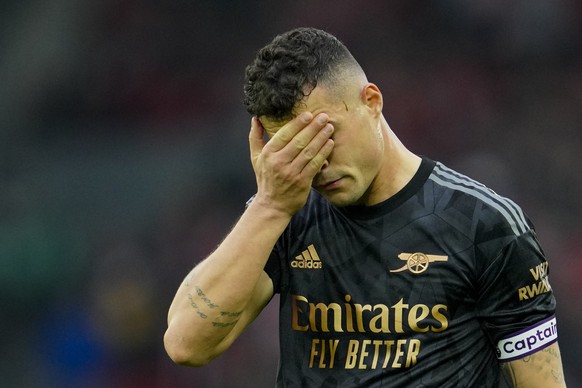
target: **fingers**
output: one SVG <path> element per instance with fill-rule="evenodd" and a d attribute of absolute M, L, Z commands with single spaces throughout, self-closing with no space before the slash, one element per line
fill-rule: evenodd
<path fill-rule="evenodd" d="M 331 124 L 327 124 L 306 148 L 297 156 L 293 162 L 305 177 L 312 179 L 320 170 L 333 150 L 334 142 L 331 138 L 334 128 Z"/>
<path fill-rule="evenodd" d="M 252 152 L 256 156 L 260 152 L 270 154 L 277 154 L 280 162 L 289 164 L 297 174 L 305 174 L 306 178 L 312 177 L 320 170 L 333 147 L 333 142 L 330 138 L 334 130 L 333 125 L 328 122 L 329 118 L 327 114 L 321 113 L 315 116 L 309 112 L 303 112 L 280 128 L 265 145 L 263 138 L 259 143 L 258 136 L 258 130 L 251 128 L 255 132 L 251 132 L 254 139 Z M 252 125 L 261 126 L 262 134 L 264 130 L 258 119 L 254 119 Z"/>
<path fill-rule="evenodd" d="M 327 115 L 320 114 L 315 121 L 311 112 L 303 112 L 287 123 L 278 130 L 269 141 L 269 147 L 272 152 L 277 152 L 287 147 L 290 143 L 295 145 L 300 151 L 309 141 L 308 137 L 314 137 L 317 124 L 321 122 L 319 130 L 327 121 Z M 305 133 L 304 135 L 298 136 L 301 133 L 310 128 L 312 130 L 310 134 Z"/>
<path fill-rule="evenodd" d="M 257 195 L 267 198 L 270 205 L 284 210 L 290 214 L 294 214 L 304 205 L 315 176 L 322 168 L 335 145 L 331 138 L 334 128 L 327 114 L 321 113 L 314 117 L 311 112 L 304 112 L 276 130 L 268 141 L 265 140 L 266 129 L 256 117 L 252 118 L 249 139 L 251 158 L 257 181 Z"/>

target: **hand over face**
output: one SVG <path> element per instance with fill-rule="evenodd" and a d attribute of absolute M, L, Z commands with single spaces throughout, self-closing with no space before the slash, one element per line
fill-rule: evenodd
<path fill-rule="evenodd" d="M 328 121 L 328 117 L 325 113 L 321 113 L 314 117 L 310 112 L 303 112 L 285 124 L 266 143 L 264 139 L 265 130 L 257 117 L 252 118 L 249 138 L 251 159 L 257 182 L 258 190 L 254 201 L 260 201 L 265 205 L 288 214 L 293 215 L 305 205 L 311 186 L 314 177 L 321 169 L 333 148 L 333 141 L 331 137 L 334 128 Z"/>

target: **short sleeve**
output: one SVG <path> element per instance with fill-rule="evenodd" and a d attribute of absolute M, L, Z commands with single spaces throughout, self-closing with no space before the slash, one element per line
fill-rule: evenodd
<path fill-rule="evenodd" d="M 274 293 L 280 293 L 281 283 L 281 261 L 278 254 L 276 249 L 273 249 L 265 266 L 264 270 L 272 280 L 274 289 Z"/>
<path fill-rule="evenodd" d="M 522 333 L 534 328 L 541 322 L 548 320 L 555 312 L 556 302 L 549 281 L 549 265 L 532 229 L 524 234 L 516 236 L 503 247 L 478 280 L 478 291 L 479 295 L 477 303 L 478 313 L 484 329 L 494 346 L 498 346 L 501 340 L 517 333 Z"/>

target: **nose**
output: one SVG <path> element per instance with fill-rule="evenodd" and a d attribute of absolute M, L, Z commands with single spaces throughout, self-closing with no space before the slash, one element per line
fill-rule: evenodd
<path fill-rule="evenodd" d="M 321 171 L 327 168 L 329 164 L 329 161 L 326 159 L 323 164 L 320 170 Z"/>

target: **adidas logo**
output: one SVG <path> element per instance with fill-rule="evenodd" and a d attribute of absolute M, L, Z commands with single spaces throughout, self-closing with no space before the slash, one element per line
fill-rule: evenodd
<path fill-rule="evenodd" d="M 317 253 L 313 244 L 310 244 L 308 248 L 301 253 L 301 255 L 296 256 L 294 260 L 291 263 L 291 267 L 294 268 L 322 269 L 322 263 Z"/>

